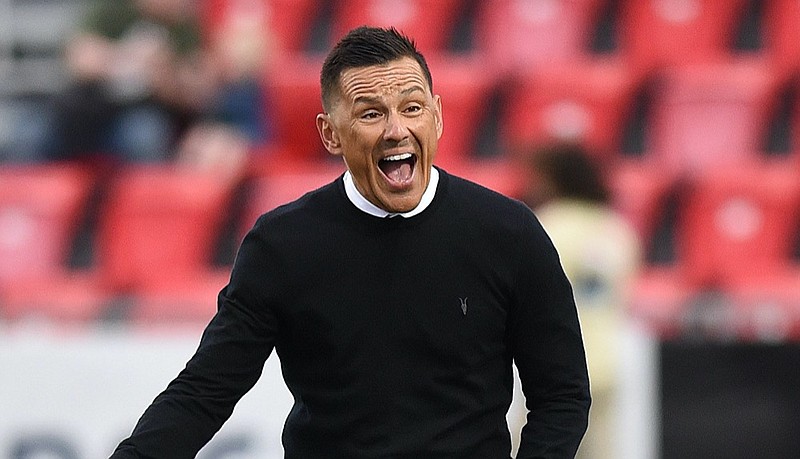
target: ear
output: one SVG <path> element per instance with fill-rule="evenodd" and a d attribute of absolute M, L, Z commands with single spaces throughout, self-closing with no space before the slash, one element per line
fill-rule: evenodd
<path fill-rule="evenodd" d="M 442 107 L 441 98 L 439 95 L 435 95 L 434 98 L 435 105 L 435 109 L 434 113 L 436 125 L 437 133 L 437 138 L 440 139 L 442 135 L 443 131 L 443 126 Z"/>
<path fill-rule="evenodd" d="M 324 146 L 329 153 L 336 156 L 342 156 L 342 149 L 338 134 L 332 122 L 330 114 L 326 113 L 317 114 L 316 121 L 316 125 L 321 139 Z"/>

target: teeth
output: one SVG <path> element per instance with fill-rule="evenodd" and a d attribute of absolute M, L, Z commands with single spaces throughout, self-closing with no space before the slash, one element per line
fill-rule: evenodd
<path fill-rule="evenodd" d="M 385 161 L 398 161 L 408 159 L 412 157 L 413 156 L 409 153 L 402 153 L 404 154 L 399 154 L 390 156 L 382 159 Z"/>

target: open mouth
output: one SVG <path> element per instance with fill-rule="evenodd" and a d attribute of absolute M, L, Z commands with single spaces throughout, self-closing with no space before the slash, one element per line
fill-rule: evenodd
<path fill-rule="evenodd" d="M 403 153 L 386 157 L 380 160 L 378 164 L 379 168 L 391 183 L 398 185 L 402 185 L 408 183 L 413 177 L 414 168 L 417 160 L 416 156 L 410 153 Z"/>

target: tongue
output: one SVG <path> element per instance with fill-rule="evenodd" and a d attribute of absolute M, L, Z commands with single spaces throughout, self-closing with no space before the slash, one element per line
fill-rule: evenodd
<path fill-rule="evenodd" d="M 391 180 L 395 182 L 405 182 L 411 178 L 413 170 L 411 161 L 385 161 L 381 163 L 381 168 L 385 175 Z"/>

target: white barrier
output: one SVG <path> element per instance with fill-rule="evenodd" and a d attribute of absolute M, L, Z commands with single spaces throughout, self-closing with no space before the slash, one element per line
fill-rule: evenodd
<path fill-rule="evenodd" d="M 168 329 L 160 332 L 91 330 L 76 332 L 24 328 L 10 330 L 0 328 L 0 458 L 17 459 L 76 459 L 109 457 L 118 442 L 129 434 L 142 412 L 152 400 L 183 367 L 196 348 L 201 331 Z M 202 459 L 229 458 L 283 458 L 280 440 L 282 426 L 291 406 L 291 397 L 282 380 L 277 357 L 273 354 L 268 360 L 262 377 L 252 391 L 241 400 L 231 418 L 197 457 Z"/>
<path fill-rule="evenodd" d="M 84 459 L 107 458 L 119 442 L 130 433 L 141 413 L 178 373 L 196 349 L 202 330 L 171 328 L 160 330 L 97 329 L 69 330 L 39 326 L 7 328 L 0 325 L 0 459 Z M 279 459 L 284 457 L 280 439 L 284 421 L 291 407 L 292 399 L 282 380 L 278 357 L 274 353 L 267 361 L 260 381 L 238 404 L 231 418 L 197 457 L 201 459 Z M 655 343 L 649 336 L 631 331 L 625 338 L 625 381 L 621 403 L 624 438 L 620 459 L 650 459 L 656 457 L 656 370 L 654 365 Z M 509 416 L 511 421 L 525 415 L 521 399 L 516 399 Z"/>

